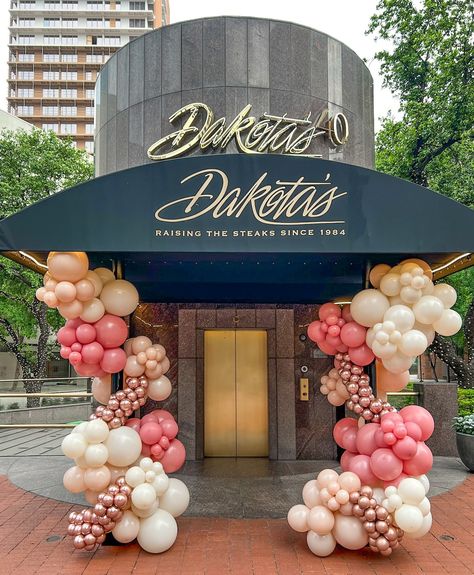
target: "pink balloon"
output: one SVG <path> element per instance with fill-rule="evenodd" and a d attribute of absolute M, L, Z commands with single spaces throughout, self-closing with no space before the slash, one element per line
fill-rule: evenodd
<path fill-rule="evenodd" d="M 412 422 L 416 424 L 420 427 L 422 434 L 422 441 L 426 441 L 432 434 L 434 430 L 434 420 L 430 413 L 423 407 L 415 405 L 409 405 L 400 410 L 400 414 L 402 417 L 404 422 Z"/>
<path fill-rule="evenodd" d="M 366 455 L 357 455 L 352 458 L 349 464 L 349 470 L 357 475 L 361 481 L 362 485 L 368 485 L 373 486 L 378 484 L 379 480 L 374 474 L 371 468 L 370 463 L 370 457 Z"/>
<path fill-rule="evenodd" d="M 399 483 L 404 479 L 408 477 L 409 476 L 402 472 L 399 476 L 394 479 L 390 481 L 383 482 L 384 488 L 384 489 L 392 485 L 398 487 Z"/>
<path fill-rule="evenodd" d="M 151 412 L 142 417 L 140 421 L 141 421 L 141 425 L 143 425 L 148 422 L 151 422 L 158 423 L 158 418 L 155 414 L 155 412 Z"/>
<path fill-rule="evenodd" d="M 149 445 L 142 443 L 142 447 L 141 454 L 146 457 L 151 457 L 152 453 L 151 452 L 151 448 Z"/>
<path fill-rule="evenodd" d="M 370 456 L 370 463 L 372 471 L 378 478 L 384 481 L 389 481 L 394 479 L 403 471 L 403 462 L 395 455 L 391 449 L 385 448 L 379 448 Z"/>
<path fill-rule="evenodd" d="M 380 429 L 380 425 L 376 423 L 369 423 L 364 425 L 359 429 L 357 433 L 356 444 L 357 451 L 362 454 L 371 455 L 378 447 L 376 442 L 375 437 L 376 432 Z"/>
<path fill-rule="evenodd" d="M 315 342 L 319 342 L 324 340 L 325 339 L 325 335 L 321 330 L 321 322 L 319 321 L 312 321 L 314 322 L 310 323 L 307 329 L 307 334 L 309 338 L 310 339 Z"/>
<path fill-rule="evenodd" d="M 422 440 L 422 431 L 419 425 L 413 422 L 409 421 L 405 423 L 405 427 L 407 431 L 407 434 L 417 442 Z"/>
<path fill-rule="evenodd" d="M 122 370 L 125 366 L 127 358 L 125 353 L 123 349 L 119 348 L 114 348 L 112 349 L 105 349 L 103 357 L 100 363 L 101 368 L 107 373 L 116 373 Z"/>
<path fill-rule="evenodd" d="M 337 346 L 336 350 L 339 352 L 344 353 L 348 352 L 348 346 L 345 346 L 347 345 L 341 343 L 341 344 Z M 340 368 L 335 365 L 335 367 Z"/>
<path fill-rule="evenodd" d="M 320 307 L 318 312 L 319 318 L 322 322 L 323 321 L 330 316 L 336 316 L 337 318 L 341 317 L 342 312 L 340 307 L 333 303 L 325 303 Z"/>
<path fill-rule="evenodd" d="M 425 474 L 431 470 L 433 463 L 433 456 L 431 451 L 426 444 L 422 442 L 417 442 L 417 450 L 415 456 L 410 460 L 405 461 L 403 465 L 403 471 L 411 476 L 417 476 Z"/>
<path fill-rule="evenodd" d="M 325 341 L 322 341 L 317 344 L 320 350 L 324 353 L 328 355 L 335 355 L 336 353 L 336 349 Z"/>
<path fill-rule="evenodd" d="M 356 322 L 352 321 L 344 325 L 341 330 L 340 337 L 343 343 L 349 347 L 355 348 L 361 346 L 365 343 L 366 333 L 367 329 Z"/>
<path fill-rule="evenodd" d="M 80 352 L 76 351 L 71 351 L 71 352 L 69 355 L 69 361 L 73 366 L 79 364 L 82 360 L 82 356 Z"/>
<path fill-rule="evenodd" d="M 335 325 L 331 325 L 328 329 L 328 335 L 332 336 L 333 337 L 338 337 L 341 331 L 341 329 L 339 326 Z"/>
<path fill-rule="evenodd" d="M 177 435 L 179 430 L 176 421 L 173 419 L 163 419 L 160 424 L 163 432 L 164 437 L 165 436 L 170 440 L 174 439 Z"/>
<path fill-rule="evenodd" d="M 106 349 L 116 348 L 122 345 L 128 337 L 128 329 L 126 324 L 123 319 L 115 315 L 109 314 L 105 314 L 101 319 L 94 324 L 97 333 L 96 338 L 99 343 Z"/>
<path fill-rule="evenodd" d="M 156 422 L 145 422 L 141 427 L 139 433 L 143 443 L 149 445 L 153 445 L 159 442 L 163 434 L 161 426 Z"/>
<path fill-rule="evenodd" d="M 364 366 L 368 365 L 374 361 L 375 356 L 370 348 L 364 343 L 360 346 L 354 348 L 350 347 L 348 353 L 350 358 L 352 362 L 359 366 Z"/>
<path fill-rule="evenodd" d="M 351 452 L 356 453 L 358 452 L 357 447 L 357 443 L 358 427 L 351 427 L 345 431 L 342 437 L 341 446 L 344 449 Z"/>
<path fill-rule="evenodd" d="M 358 456 L 357 455 L 348 451 L 344 451 L 341 457 L 340 461 L 340 465 L 343 471 L 349 471 L 350 467 L 350 464 L 354 457 Z"/>
<path fill-rule="evenodd" d="M 338 347 L 342 345 L 342 342 L 339 336 L 335 337 L 330 335 L 328 330 L 328 334 L 326 336 L 325 343 L 332 347 L 336 349 Z"/>
<path fill-rule="evenodd" d="M 346 417 L 338 421 L 337 421 L 333 428 L 333 437 L 336 443 L 341 447 L 342 438 L 347 429 L 353 428 L 357 429 L 358 427 L 357 420 L 353 418 Z"/>
<path fill-rule="evenodd" d="M 70 328 L 75 330 L 81 325 L 84 323 L 80 318 L 73 318 L 75 319 L 70 319 L 66 322 L 65 327 Z"/>
<path fill-rule="evenodd" d="M 184 463 L 186 455 L 185 449 L 183 444 L 177 439 L 173 439 L 170 443 L 169 448 L 165 452 L 164 456 L 160 460 L 163 466 L 165 473 L 169 474 L 175 472 L 181 468 Z"/>
<path fill-rule="evenodd" d="M 350 313 L 350 304 L 347 304 L 343 306 L 342 311 L 342 318 L 348 323 L 353 321 L 353 319 Z"/>
<path fill-rule="evenodd" d="M 170 419 L 174 420 L 174 416 L 168 411 L 163 409 L 157 409 L 152 412 L 158 420 L 160 423 L 165 419 Z"/>
<path fill-rule="evenodd" d="M 87 364 L 83 362 L 79 362 L 81 363 L 73 366 L 78 375 L 86 377 L 103 377 L 107 374 L 104 371 L 99 364 L 95 365 Z"/>
<path fill-rule="evenodd" d="M 138 418 L 131 418 L 129 419 L 128 419 L 125 425 L 128 427 L 130 427 L 135 430 L 138 434 L 141 426 L 141 420 Z"/>
<path fill-rule="evenodd" d="M 399 459 L 404 460 L 409 460 L 416 456 L 417 448 L 417 443 L 411 436 L 407 436 L 397 441 L 393 446 L 392 449 L 394 453 Z"/>
<path fill-rule="evenodd" d="M 374 435 L 374 440 L 378 448 L 379 447 L 385 447 L 387 446 L 384 440 L 384 433 L 380 426 L 377 430 Z"/>
<path fill-rule="evenodd" d="M 94 341 L 88 344 L 84 345 L 81 352 L 82 356 L 83 362 L 89 364 L 99 364 L 104 356 L 104 350 L 102 346 L 98 342 Z"/>
<path fill-rule="evenodd" d="M 71 328 L 66 325 L 58 330 L 57 335 L 57 341 L 62 345 L 69 347 L 76 342 L 76 334 L 75 329 Z"/>
<path fill-rule="evenodd" d="M 79 342 L 83 344 L 87 344 L 95 341 L 96 337 L 96 331 L 94 327 L 90 324 L 84 323 L 77 328 L 75 334 L 76 332 L 76 337 Z"/>
<path fill-rule="evenodd" d="M 71 352 L 72 351 L 71 348 L 63 345 L 61 348 L 60 352 L 60 356 L 64 359 L 68 359 Z"/>
<path fill-rule="evenodd" d="M 71 351 L 76 352 L 81 352 L 83 345 L 78 342 L 76 342 L 71 345 Z"/>
<path fill-rule="evenodd" d="M 331 314 L 325 320 L 328 326 L 337 326 L 337 323 L 340 316 L 335 315 Z"/>

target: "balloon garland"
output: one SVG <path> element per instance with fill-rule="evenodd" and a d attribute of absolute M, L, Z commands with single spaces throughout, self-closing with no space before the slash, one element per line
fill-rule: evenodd
<path fill-rule="evenodd" d="M 426 475 L 432 467 L 433 456 L 425 441 L 433 434 L 434 422 L 430 413 L 422 407 L 413 404 L 398 411 L 386 400 L 386 393 L 403 389 L 409 381 L 409 369 L 417 355 L 421 355 L 433 341 L 436 332 L 447 337 L 453 335 L 461 328 L 462 318 L 452 309 L 457 297 L 455 290 L 447 284 L 433 284 L 431 270 L 427 262 L 412 258 L 392 267 L 381 263 L 371 270 L 369 278 L 373 287 L 357 293 L 350 304 L 342 307 L 330 302 L 319 308 L 319 319 L 308 325 L 308 336 L 325 354 L 334 356 L 334 367 L 321 378 L 320 390 L 334 407 L 343 405 L 359 419 L 347 417 L 335 423 L 333 436 L 337 444 L 344 449 L 340 463 L 343 472 L 340 476 L 332 469 L 322 470 L 315 480 L 308 481 L 303 490 L 304 505 L 293 506 L 288 513 L 288 523 L 294 530 L 307 533 L 307 545 L 313 553 L 322 557 L 330 555 L 338 544 L 348 549 L 361 549 L 368 544 L 371 550 L 388 556 L 397 548 L 403 537 L 418 538 L 429 532 L 432 522 L 430 502 L 427 497 L 429 482 Z M 369 376 L 363 369 L 374 361 L 376 365 L 378 398 L 374 395 Z"/>
<path fill-rule="evenodd" d="M 171 366 L 165 348 L 143 336 L 128 339 L 128 328 L 123 318 L 135 310 L 139 301 L 138 291 L 129 281 L 116 279 L 113 273 L 105 268 L 90 270 L 87 254 L 80 252 L 51 252 L 47 258 L 48 270 L 44 277 L 44 287 L 37 289 L 36 298 L 55 309 L 68 321 L 57 333 L 61 356 L 69 361 L 79 375 L 94 377 L 92 388 L 94 397 L 100 403 L 88 421 L 78 425 L 62 441 L 62 452 L 76 463 L 64 473 L 63 483 L 65 488 L 74 493 L 82 492 L 93 508 L 71 513 L 67 533 L 72 537 L 75 549 L 93 550 L 104 541 L 110 531 L 119 542 L 128 543 L 136 539 L 142 548 L 151 553 L 162 553 L 174 545 L 177 535 L 176 519 L 189 505 L 189 491 L 184 483 L 167 475 L 178 470 L 185 461 L 185 448 L 177 438 L 178 426 L 170 412 L 158 409 L 139 419 L 129 417 L 150 399 L 160 401 L 167 399 L 172 391 L 171 383 L 165 375 Z M 111 374 L 124 372 L 124 388 L 111 394 Z"/>

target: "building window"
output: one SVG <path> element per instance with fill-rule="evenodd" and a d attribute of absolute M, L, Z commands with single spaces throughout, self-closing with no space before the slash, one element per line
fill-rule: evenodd
<path fill-rule="evenodd" d="M 85 133 L 88 135 L 93 135 L 94 133 L 94 124 L 85 124 Z"/>
<path fill-rule="evenodd" d="M 34 53 L 19 53 L 18 56 L 18 61 L 21 62 L 34 62 L 34 57 L 35 59 Z"/>
<path fill-rule="evenodd" d="M 59 91 L 58 89 L 48 88 L 44 88 L 42 92 L 43 94 L 43 98 L 57 98 L 59 95 Z"/>
<path fill-rule="evenodd" d="M 45 0 L 44 4 L 44 8 L 47 10 L 53 10 L 55 11 L 60 9 L 60 4 L 59 0 Z"/>
<path fill-rule="evenodd" d="M 86 89 L 85 92 L 85 98 L 88 99 L 93 100 L 95 96 L 95 90 L 93 89 Z"/>
<path fill-rule="evenodd" d="M 103 59 L 103 56 L 99 54 L 87 54 L 86 57 L 86 63 L 102 63 Z"/>
<path fill-rule="evenodd" d="M 58 106 L 43 106 L 42 110 L 43 116 L 57 116 L 58 114 Z"/>
<path fill-rule="evenodd" d="M 62 71 L 61 74 L 61 79 L 64 80 L 69 80 L 76 81 L 77 79 L 77 72 L 75 71 Z"/>
<path fill-rule="evenodd" d="M 130 1 L 130 10 L 145 10 L 145 2 Z"/>
<path fill-rule="evenodd" d="M 87 28 L 99 28 L 103 27 L 103 23 L 102 19 L 98 18 L 88 18 L 87 21 Z"/>
<path fill-rule="evenodd" d="M 63 34 L 62 39 L 62 44 L 65 45 L 76 45 L 78 42 L 78 37 L 76 36 L 64 36 Z"/>
<path fill-rule="evenodd" d="M 145 19 L 130 19 L 129 22 L 129 27 L 132 28 L 142 28 L 146 27 L 145 24 Z"/>
<path fill-rule="evenodd" d="M 60 27 L 60 18 L 44 18 L 44 26 L 45 28 L 49 28 L 54 27 L 52 28 Z"/>
<path fill-rule="evenodd" d="M 29 10 L 33 10 L 35 7 L 35 0 L 24 0 L 18 3 L 20 4 L 18 5 L 19 9 Z"/>
<path fill-rule="evenodd" d="M 93 154 L 94 152 L 94 142 L 92 141 L 85 141 L 85 149 L 89 154 Z"/>
<path fill-rule="evenodd" d="M 77 89 L 73 89 L 67 88 L 69 89 L 61 89 L 61 98 L 77 98 Z"/>
<path fill-rule="evenodd" d="M 60 78 L 60 72 L 58 71 L 43 71 L 43 79 L 46 80 L 59 80 Z"/>
<path fill-rule="evenodd" d="M 62 9 L 64 10 L 73 11 L 78 9 L 78 2 L 75 0 L 63 0 L 62 5 Z"/>
<path fill-rule="evenodd" d="M 53 131 L 54 133 L 58 133 L 59 131 L 59 125 L 54 123 L 43 123 L 42 125 L 42 129 L 45 131 Z"/>
<path fill-rule="evenodd" d="M 27 45 L 29 45 L 34 44 L 35 36 L 33 35 L 19 35 L 18 38 L 18 44 Z"/>
<path fill-rule="evenodd" d="M 52 35 L 45 35 L 44 38 L 44 44 L 49 45 L 58 45 L 61 43 L 60 40 L 60 36 Z"/>
<path fill-rule="evenodd" d="M 86 107 L 85 110 L 85 115 L 88 116 L 94 116 L 94 107 L 92 106 L 90 107 Z"/>
<path fill-rule="evenodd" d="M 78 59 L 77 54 L 62 54 L 61 56 L 61 60 L 62 62 L 73 63 L 77 63 Z"/>
<path fill-rule="evenodd" d="M 18 97 L 30 98 L 34 97 L 34 89 L 32 88 L 18 88 Z"/>
<path fill-rule="evenodd" d="M 60 61 L 60 57 L 59 54 L 43 54 L 43 61 L 46 62 L 58 62 Z"/>
<path fill-rule="evenodd" d="M 108 46 L 120 46 L 120 37 L 118 36 L 107 36 L 103 37 L 98 37 L 97 40 L 97 45 Z"/>
<path fill-rule="evenodd" d="M 61 134 L 66 135 L 73 135 L 77 133 L 77 124 L 61 124 Z"/>
<path fill-rule="evenodd" d="M 85 76 L 85 80 L 88 81 L 95 81 L 96 76 L 95 72 L 90 71 L 86 71 Z"/>
<path fill-rule="evenodd" d="M 35 19 L 33 18 L 19 18 L 18 25 L 20 27 L 34 27 L 35 25 Z"/>
<path fill-rule="evenodd" d="M 65 28 L 73 28 L 78 26 L 78 19 L 76 18 L 63 18 L 62 21 L 62 27 Z"/>
<path fill-rule="evenodd" d="M 87 4 L 87 9 L 89 10 L 96 11 L 100 11 L 104 9 L 102 2 L 92 1 L 88 1 Z"/>
<path fill-rule="evenodd" d="M 18 106 L 18 115 L 28 116 L 32 116 L 34 112 L 34 107 L 32 106 Z"/>
<path fill-rule="evenodd" d="M 64 116 L 77 116 L 77 107 L 75 106 L 61 106 L 61 115 Z"/>
<path fill-rule="evenodd" d="M 33 80 L 34 78 L 34 73 L 31 69 L 31 71 L 27 70 L 22 70 L 18 71 L 18 79 L 21 80 Z"/>

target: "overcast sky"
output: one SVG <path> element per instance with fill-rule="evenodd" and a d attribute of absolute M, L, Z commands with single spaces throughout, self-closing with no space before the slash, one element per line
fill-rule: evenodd
<path fill-rule="evenodd" d="M 235 15 L 265 17 L 291 21 L 309 26 L 339 39 L 355 51 L 360 57 L 365 58 L 374 79 L 376 127 L 378 118 L 386 115 L 389 110 L 395 113 L 398 109 L 398 103 L 388 90 L 382 88 L 378 64 L 373 58 L 374 52 L 383 46 L 379 43 L 375 43 L 373 38 L 365 35 L 370 17 L 374 12 L 378 0 L 174 0 L 170 0 L 171 23 L 202 17 L 224 15 Z M 0 109 L 6 110 L 7 76 L 8 42 L 9 0 L 0 0 Z"/>

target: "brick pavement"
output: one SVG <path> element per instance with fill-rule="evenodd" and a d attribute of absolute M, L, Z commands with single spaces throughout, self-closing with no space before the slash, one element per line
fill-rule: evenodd
<path fill-rule="evenodd" d="M 78 507 L 36 495 L 13 486 L 5 476 L 0 476 L 0 575 L 152 575 L 156 573 L 167 575 L 300 575 L 323 574 L 337 575 L 388 574 L 470 574 L 474 572 L 474 477 L 470 477 L 451 492 L 432 498 L 434 521 L 432 533 L 417 541 L 404 539 L 403 546 L 389 558 L 379 557 L 366 550 L 354 552 L 339 549 L 330 557 L 322 559 L 313 556 L 306 547 L 305 536 L 289 529 L 284 520 L 264 519 L 180 518 L 178 538 L 173 548 L 163 555 L 149 555 L 136 545 L 109 547 L 105 546 L 93 553 L 73 551 L 70 538 L 64 536 L 68 513 Z"/>

